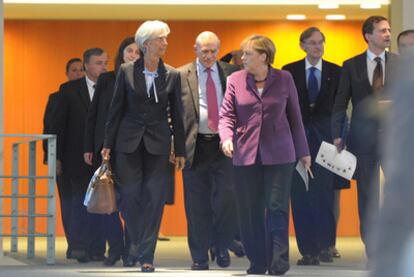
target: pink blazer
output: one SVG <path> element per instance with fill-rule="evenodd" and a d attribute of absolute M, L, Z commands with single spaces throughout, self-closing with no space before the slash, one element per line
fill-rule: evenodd
<path fill-rule="evenodd" d="M 251 165 L 255 163 L 258 150 L 263 165 L 270 165 L 294 162 L 299 158 L 309 155 L 309 151 L 301 116 L 295 84 L 289 72 L 270 68 L 262 95 L 258 94 L 253 76 L 244 70 L 233 73 L 228 79 L 226 92 L 220 112 L 219 131 L 221 142 L 232 138 L 234 147 L 233 158 L 233 164 L 239 166 Z"/>

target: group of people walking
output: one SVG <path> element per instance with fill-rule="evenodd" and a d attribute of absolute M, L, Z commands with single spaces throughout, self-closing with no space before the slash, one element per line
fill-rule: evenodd
<path fill-rule="evenodd" d="M 340 255 L 335 251 L 336 223 L 334 208 L 335 189 L 345 182 L 314 162 L 321 141 L 333 142 L 340 152 L 346 144 L 357 157 L 358 204 L 362 238 L 370 257 L 368 220 L 378 209 L 379 167 L 378 142 L 381 126 L 376 104 L 387 95 L 383 91 L 391 66 L 398 58 L 385 50 L 390 45 L 390 28 L 386 17 L 372 16 L 363 23 L 363 35 L 368 45 L 367 51 L 345 62 L 343 68 L 322 59 L 326 37 L 316 26 L 305 29 L 299 39 L 299 45 L 306 54 L 305 59 L 286 65 L 281 71 L 273 67 L 276 47 L 272 40 L 262 35 L 251 35 L 241 42 L 241 66 L 218 61 L 220 41 L 216 34 L 206 30 L 199 34 L 194 43 L 195 61 L 175 69 L 161 59 L 166 52 L 170 30 L 166 23 L 159 21 L 146 21 L 138 29 L 134 38 L 126 38 L 119 47 L 114 71 L 106 72 L 108 57 L 103 49 L 93 48 L 85 51 L 83 61 L 85 76 L 68 81 L 50 98 L 45 132 L 57 134 L 58 186 L 61 202 L 63 223 L 68 244 L 67 257 L 80 261 L 103 260 L 106 265 L 113 265 L 122 257 L 125 266 L 134 266 L 139 261 L 142 272 L 154 272 L 154 256 L 164 205 L 168 201 L 175 172 L 172 166 L 183 172 L 184 195 L 189 247 L 192 259 L 191 270 L 209 270 L 209 252 L 213 253 L 219 267 L 228 267 L 231 263 L 229 248 L 235 239 L 240 239 L 249 262 L 248 274 L 282 275 L 289 270 L 289 199 L 291 201 L 298 247 L 302 256 L 297 265 L 317 265 L 321 262 L 331 262 Z M 93 172 L 103 160 L 109 160 L 113 168 L 116 186 L 119 192 L 119 213 L 108 215 L 89 215 L 81 202 Z M 295 169 L 297 161 L 314 174 L 307 189 Z M 350 99 L 353 107 L 349 133 L 346 112 Z M 68 77 L 75 64 L 82 62 L 77 60 L 67 64 Z M 108 256 L 104 258 L 106 240 L 110 247 Z M 121 225 L 120 214 L 125 222 L 125 229 Z"/>

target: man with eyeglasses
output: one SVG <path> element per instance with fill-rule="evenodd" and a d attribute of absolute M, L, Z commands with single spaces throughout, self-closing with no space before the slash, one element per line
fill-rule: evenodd
<path fill-rule="evenodd" d="M 292 74 L 298 93 L 302 116 L 312 160 L 312 169 L 314 178 L 310 180 L 308 190 L 296 170 L 292 178 L 291 201 L 297 244 L 302 257 L 296 264 L 300 265 L 318 265 L 322 262 L 332 262 L 332 252 L 329 247 L 334 247 L 336 238 L 336 223 L 333 211 L 334 203 L 333 175 L 314 161 L 322 141 L 332 143 L 331 130 L 331 115 L 340 76 L 341 68 L 337 65 L 321 59 L 324 53 L 325 35 L 316 27 L 310 27 L 303 31 L 300 37 L 300 47 L 306 53 L 306 57 L 298 61 L 286 65 L 282 68 Z"/>

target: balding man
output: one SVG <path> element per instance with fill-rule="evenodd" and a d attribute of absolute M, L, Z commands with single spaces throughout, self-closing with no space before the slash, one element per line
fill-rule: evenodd
<path fill-rule="evenodd" d="M 414 29 L 410 29 L 402 32 L 398 35 L 397 41 L 399 53 L 402 56 L 406 56 L 411 55 L 409 56 L 414 56 Z"/>
<path fill-rule="evenodd" d="M 238 67 L 217 60 L 220 45 L 220 41 L 214 33 L 206 31 L 198 35 L 194 47 L 197 58 L 192 62 L 179 68 L 181 76 L 182 98 L 184 109 L 184 122 L 186 133 L 186 143 L 187 163 L 183 173 L 186 213 L 188 225 L 188 242 L 193 262 L 191 270 L 205 270 L 209 269 L 208 258 L 208 251 L 211 245 L 215 248 L 217 263 L 220 267 L 227 267 L 231 264 L 228 249 L 236 230 L 236 219 L 233 195 L 232 161 L 225 157 L 221 151 L 219 145 L 218 125 L 219 111 L 226 87 L 226 79 L 232 72 L 237 71 Z"/>

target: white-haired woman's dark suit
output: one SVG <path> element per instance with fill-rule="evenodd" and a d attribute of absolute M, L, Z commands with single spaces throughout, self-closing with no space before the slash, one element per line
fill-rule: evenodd
<path fill-rule="evenodd" d="M 115 91 L 106 125 L 104 148 L 109 148 L 116 152 L 114 168 L 116 179 L 120 187 L 121 195 L 120 209 L 124 218 L 131 241 L 130 256 L 136 258 L 141 264 L 153 262 L 155 247 L 165 201 L 167 179 L 169 175 L 168 168 L 168 158 L 171 151 L 171 137 L 174 136 L 174 151 L 176 156 L 185 156 L 185 146 L 181 98 L 180 77 L 178 72 L 160 60 L 157 71 L 159 76 L 155 78 L 156 95 L 154 91 L 154 86 L 151 86 L 148 98 L 144 69 L 144 59 L 140 59 L 135 62 L 123 64 L 120 69 L 116 80 Z M 171 129 L 168 120 L 168 113 L 171 113 L 172 125 Z"/>

